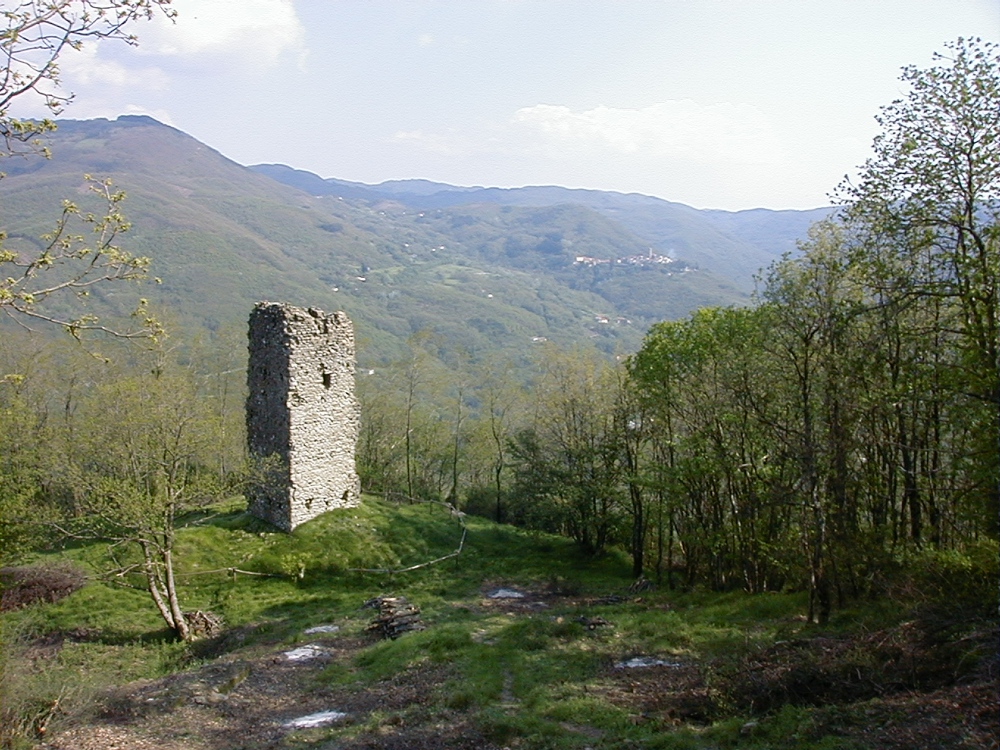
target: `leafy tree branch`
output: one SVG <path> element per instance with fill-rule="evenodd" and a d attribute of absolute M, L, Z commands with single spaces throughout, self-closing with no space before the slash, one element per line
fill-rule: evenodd
<path fill-rule="evenodd" d="M 93 286 L 107 282 L 144 280 L 147 276 L 150 258 L 132 255 L 116 242 L 131 227 L 120 208 L 126 194 L 115 189 L 110 180 L 97 180 L 87 175 L 87 189 L 103 202 L 103 211 L 84 213 L 76 203 L 64 201 L 61 214 L 52 231 L 42 236 L 43 249 L 28 251 L 11 249 L 5 233 L 0 232 L 0 311 L 23 324 L 26 318 L 61 326 L 77 338 L 83 331 L 99 331 L 123 337 L 155 336 L 163 331 L 148 310 L 144 298 L 132 314 L 138 325 L 123 331 L 102 325 L 96 316 L 88 314 L 75 317 L 56 316 L 46 311 L 43 304 L 58 294 L 71 294 L 81 299 L 88 297 Z"/>
<path fill-rule="evenodd" d="M 169 7 L 171 0 L 21 0 L 0 3 L 0 85 L 0 138 L 5 143 L 0 155 L 20 153 L 48 153 L 36 137 L 56 128 L 50 119 L 36 120 L 17 119 L 8 113 L 14 99 L 31 94 L 41 97 L 46 108 L 57 116 L 73 98 L 73 93 L 62 93 L 58 58 L 67 49 L 79 50 L 86 41 L 106 39 L 118 40 L 130 45 L 137 45 L 137 38 L 129 29 L 136 20 L 150 19 L 158 10 L 171 19 L 176 12 Z"/>

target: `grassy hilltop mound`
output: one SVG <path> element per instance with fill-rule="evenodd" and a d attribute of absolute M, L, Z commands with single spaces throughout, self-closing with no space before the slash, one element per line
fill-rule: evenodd
<path fill-rule="evenodd" d="M 47 556 L 49 570 L 83 569 L 90 582 L 56 603 L 39 603 L 4 614 L 4 633 L 16 647 L 6 666 L 5 711 L 48 748 L 147 747 L 172 748 L 621 748 L 847 748 L 988 747 L 995 728 L 995 679 L 988 678 L 989 622 L 952 608 L 949 618 L 926 586 L 840 612 L 824 630 L 805 622 L 803 594 L 680 593 L 662 585 L 633 586 L 625 556 L 586 557 L 568 540 L 454 515 L 439 505 L 395 505 L 367 496 L 361 507 L 327 513 L 288 535 L 275 532 L 240 511 L 240 500 L 185 518 L 177 549 L 185 607 L 220 615 L 226 625 L 216 636 L 187 644 L 169 640 L 144 593 L 93 577 L 103 568 L 106 546 L 78 546 Z M 371 629 L 378 597 L 403 597 L 419 610 L 420 629 L 386 641 Z M 467 528 L 460 554 L 432 565 L 393 573 L 455 552 Z"/>

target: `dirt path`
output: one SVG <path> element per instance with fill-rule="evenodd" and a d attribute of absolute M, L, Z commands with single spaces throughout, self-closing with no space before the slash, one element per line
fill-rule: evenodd
<path fill-rule="evenodd" d="M 448 664 L 421 663 L 376 683 L 332 686 L 318 678 L 330 664 L 351 670 L 359 653 L 374 643 L 375 635 L 350 628 L 344 632 L 307 633 L 301 646 L 253 646 L 226 653 L 196 669 L 160 679 L 131 683 L 106 696 L 96 717 L 87 725 L 70 728 L 47 739 L 42 750 L 276 750 L 323 739 L 322 733 L 291 723 L 313 716 L 329 725 L 353 728 L 334 743 L 338 750 L 501 750 L 474 723 L 474 713 L 449 708 L 444 692 L 457 676 Z M 990 671 L 976 681 L 925 692 L 903 692 L 858 702 L 818 708 L 811 721 L 818 738 L 831 733 L 855 741 L 858 746 L 888 750 L 936 749 L 997 750 L 1000 746 L 997 676 Z M 673 727 L 710 724 L 717 710 L 705 679 L 705 666 L 694 662 L 668 663 L 661 661 L 632 668 L 612 664 L 588 683 L 589 692 L 626 711 L 637 722 L 651 722 L 656 731 L 670 732 Z M 475 607 L 515 617 L 534 613 L 542 603 L 534 598 L 500 601 L 483 598 Z M 564 724 L 565 731 L 600 742 L 600 729 Z M 503 703 L 516 704 L 509 676 L 504 679 Z M 752 735 L 763 720 L 746 723 L 746 734 Z M 599 616 L 588 621 L 596 628 L 608 624 Z M 509 745 L 527 747 L 515 739 Z"/>
<path fill-rule="evenodd" d="M 43 750 L 259 750 L 283 747 L 289 735 L 310 729 L 291 722 L 319 714 L 324 726 L 368 721 L 374 712 L 385 716 L 385 721 L 350 744 L 337 747 L 366 748 L 496 748 L 458 714 L 442 717 L 439 710 L 433 717 L 422 709 L 453 675 L 447 666 L 438 665 L 406 670 L 390 679 L 360 689 L 356 687 L 333 689 L 321 686 L 316 679 L 324 667 L 336 661 L 348 666 L 356 654 L 372 642 L 362 637 L 332 636 L 315 638 L 294 649 L 278 650 L 251 658 L 228 654 L 198 669 L 152 681 L 143 681 L 118 688 L 103 701 L 103 708 L 91 724 L 66 730 L 43 743 Z"/>

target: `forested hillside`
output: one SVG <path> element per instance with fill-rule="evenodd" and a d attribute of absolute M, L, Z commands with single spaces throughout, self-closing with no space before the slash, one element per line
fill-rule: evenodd
<path fill-rule="evenodd" d="M 596 210 L 567 192 L 554 206 L 529 199 L 502 206 L 492 202 L 418 210 L 406 202 L 363 191 L 357 195 L 313 195 L 257 175 L 180 132 L 146 117 L 123 117 L 115 121 L 63 121 L 47 141 L 54 157 L 9 160 L 0 186 L 10 247 L 37 248 L 65 198 L 80 202 L 82 210 L 95 210 L 84 188 L 84 174 L 109 180 L 127 196 L 119 207 L 132 227 L 122 243 L 135 255 L 151 257 L 150 273 L 163 281 L 140 292 L 159 313 L 191 329 L 242 326 L 253 302 L 265 298 L 346 311 L 358 325 L 361 362 L 373 364 L 399 357 L 411 335 L 430 332 L 443 340 L 447 349 L 479 354 L 499 349 L 523 351 L 542 338 L 566 345 L 590 341 L 607 353 L 633 352 L 650 323 L 682 316 L 702 306 L 746 302 L 751 273 L 760 270 L 773 255 L 742 256 L 753 249 L 723 234 L 697 210 L 674 206 L 684 220 L 660 223 L 640 236 L 611 214 Z M 133 302 L 97 287 L 91 302 L 100 313 L 125 313 Z M 775 231 L 775 253 L 791 245 L 787 231 Z M 700 263 L 713 252 L 718 263 Z"/>
<path fill-rule="evenodd" d="M 333 178 L 324 180 L 313 174 L 281 165 L 255 165 L 253 170 L 312 194 L 356 199 L 371 203 L 390 199 L 416 209 L 443 209 L 481 205 L 535 207 L 550 207 L 570 204 L 589 208 L 618 223 L 659 254 L 682 259 L 726 280 L 744 292 L 752 291 L 754 275 L 784 254 L 797 252 L 797 242 L 805 238 L 809 225 L 829 215 L 832 208 L 818 208 L 807 211 L 779 211 L 760 209 L 735 212 L 700 210 L 650 196 L 556 187 L 492 188 L 465 188 L 419 180 L 401 180 L 372 185 L 347 182 Z"/>

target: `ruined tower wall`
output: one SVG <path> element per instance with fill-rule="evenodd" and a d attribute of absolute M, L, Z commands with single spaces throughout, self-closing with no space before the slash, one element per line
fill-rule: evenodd
<path fill-rule="evenodd" d="M 314 308 L 303 309 L 284 304 L 260 302 L 254 309 L 249 320 L 249 352 L 247 418 L 248 447 L 255 469 L 249 493 L 249 512 L 287 531 L 322 513 L 335 508 L 357 505 L 360 495 L 360 484 L 355 465 L 355 452 L 359 431 L 360 411 L 354 388 L 355 353 L 352 323 L 343 312 L 328 314 Z"/>

